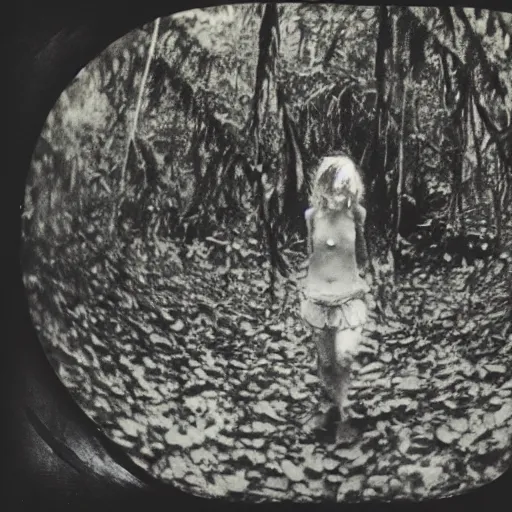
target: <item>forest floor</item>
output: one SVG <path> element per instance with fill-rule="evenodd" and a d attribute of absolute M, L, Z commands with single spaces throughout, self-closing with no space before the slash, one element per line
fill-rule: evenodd
<path fill-rule="evenodd" d="M 291 280 L 279 280 L 276 302 L 272 303 L 264 289 L 269 285 L 261 264 L 251 259 L 250 239 L 235 248 L 244 256 L 225 273 L 204 254 L 205 243 L 197 243 L 179 260 L 173 241 L 160 242 L 151 248 L 133 243 L 121 267 L 106 260 L 82 267 L 82 280 L 89 292 L 85 293 L 71 279 L 72 271 L 27 273 L 25 277 L 34 321 L 50 361 L 77 401 L 116 443 L 123 445 L 134 461 L 153 475 L 194 494 L 255 501 L 290 499 L 297 501 L 325 500 L 414 499 L 455 494 L 495 480 L 509 466 L 512 425 L 512 337 L 510 317 L 510 274 L 503 261 L 495 261 L 486 270 L 471 266 L 433 272 L 417 269 L 399 282 L 395 317 L 379 323 L 373 318 L 366 327 L 364 343 L 355 365 L 350 411 L 362 434 L 352 445 L 336 445 L 304 435 L 297 419 L 314 407 L 319 397 L 315 355 L 309 335 L 298 317 L 298 297 Z"/>

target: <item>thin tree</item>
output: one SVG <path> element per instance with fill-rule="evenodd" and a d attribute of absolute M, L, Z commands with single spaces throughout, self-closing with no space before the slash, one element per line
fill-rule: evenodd
<path fill-rule="evenodd" d="M 138 122 L 139 117 L 150 67 L 155 50 L 159 32 L 160 18 L 156 18 L 150 46 L 148 53 L 145 67 L 141 82 L 132 125 L 127 139 L 127 143 L 120 175 L 118 194 L 115 202 L 109 227 L 109 233 L 110 237 L 114 237 L 120 209 L 125 193 L 126 183 L 126 172 L 127 166 L 137 130 Z"/>

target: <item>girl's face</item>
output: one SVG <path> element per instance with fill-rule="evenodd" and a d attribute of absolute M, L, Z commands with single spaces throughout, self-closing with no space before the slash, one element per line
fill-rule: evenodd
<path fill-rule="evenodd" d="M 340 194 L 334 194 L 324 195 L 324 201 L 325 207 L 331 210 L 340 210 L 344 209 L 349 206 L 349 197 L 342 193 Z"/>
<path fill-rule="evenodd" d="M 316 190 L 315 194 L 319 204 L 324 209 L 340 211 L 341 210 L 351 209 L 352 205 L 357 202 L 359 188 L 356 169 L 352 161 L 344 157 L 333 159 L 335 161 L 329 162 L 330 159 L 323 163 L 319 170 L 320 173 L 315 184 Z"/>

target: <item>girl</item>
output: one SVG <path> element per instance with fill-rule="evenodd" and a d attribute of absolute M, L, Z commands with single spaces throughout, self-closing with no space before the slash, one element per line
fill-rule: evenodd
<path fill-rule="evenodd" d="M 327 412 L 318 414 L 309 420 L 309 426 L 313 428 L 325 428 L 332 417 L 339 417 L 335 440 L 340 441 L 352 438 L 356 432 L 348 425 L 346 403 L 350 381 L 351 362 L 361 338 L 362 327 L 366 320 L 367 310 L 364 299 L 370 288 L 360 274 L 360 270 L 366 271 L 368 262 L 364 233 L 365 210 L 359 203 L 363 195 L 363 184 L 354 162 L 345 153 L 322 159 L 313 182 L 310 207 L 305 213 L 308 236 L 308 272 L 304 284 L 301 317 L 312 330 L 318 354 L 318 375 L 332 404 Z"/>

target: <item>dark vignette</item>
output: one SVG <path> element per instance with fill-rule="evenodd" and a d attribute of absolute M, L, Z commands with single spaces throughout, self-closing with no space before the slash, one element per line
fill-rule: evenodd
<path fill-rule="evenodd" d="M 146 475 L 103 435 L 75 403 L 48 363 L 31 324 L 22 282 L 18 255 L 20 239 L 20 213 L 25 181 L 33 150 L 46 117 L 58 97 L 77 72 L 108 45 L 137 26 L 176 11 L 231 2 L 218 0 L 197 0 L 176 3 L 155 0 L 133 3 L 109 0 L 62 4 L 24 0 L 17 0 L 13 5 L 16 14 L 3 17 L 2 34 L 8 34 L 3 72 L 8 85 L 5 96 L 8 137 L 3 139 L 3 179 L 8 181 L 2 187 L 9 199 L 7 239 L 2 241 L 9 255 L 8 266 L 4 268 L 8 306 L 7 355 L 1 359 L 5 366 L 2 411 L 7 424 L 3 454 L 7 510 L 59 509 L 64 507 L 68 510 L 119 509 L 125 506 L 153 509 L 196 507 L 207 510 L 237 508 L 236 504 L 197 498 L 166 486 Z M 472 504 L 478 508 L 487 507 L 497 510 L 510 509 L 512 474 L 510 470 L 493 483 L 459 497 L 416 504 L 408 503 L 349 505 L 358 509 L 375 509 L 428 510 L 432 509 L 465 510 Z M 507 2 L 472 0 L 461 4 L 510 11 L 512 6 Z M 319 505 L 268 504 L 263 506 L 275 509 L 317 509 Z M 96 463 L 89 466 L 82 464 L 73 450 L 88 454 Z M 419 0 L 407 4 L 422 5 L 436 3 Z M 368 5 L 378 3 L 360 1 L 344 2 Z M 253 509 L 257 505 L 244 505 Z M 327 507 L 344 507 L 340 504 Z"/>

